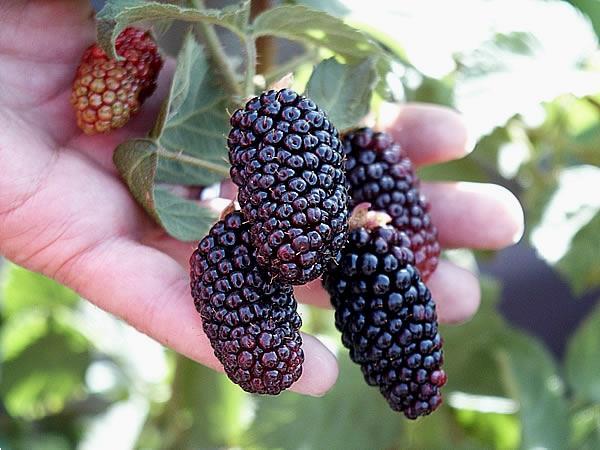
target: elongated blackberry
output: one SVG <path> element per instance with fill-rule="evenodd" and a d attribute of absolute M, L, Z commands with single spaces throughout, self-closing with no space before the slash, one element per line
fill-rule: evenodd
<path fill-rule="evenodd" d="M 239 187 L 238 199 L 245 217 L 251 224 L 250 231 L 253 243 L 257 250 L 256 259 L 277 280 L 294 284 L 304 284 L 320 276 L 329 260 L 333 259 L 344 243 L 347 232 L 347 198 L 341 145 L 338 132 L 322 110 L 311 100 L 288 89 L 272 90 L 253 98 L 231 116 L 231 129 L 228 139 L 231 178 Z"/>
<path fill-rule="evenodd" d="M 301 319 L 296 310 L 297 305 L 291 284 L 270 284 L 267 275 L 257 267 L 250 242 L 249 229 L 240 212 L 232 212 L 214 225 L 207 236 L 201 240 L 190 260 L 191 270 L 191 289 L 196 308 L 201 315 L 204 329 L 213 347 L 215 355 L 222 363 L 229 378 L 248 392 L 274 395 L 291 386 L 301 376 L 304 357 L 300 332 Z"/>
<path fill-rule="evenodd" d="M 347 181 L 351 206 L 363 202 L 370 202 L 374 210 L 384 211 L 392 217 L 392 223 L 395 227 L 408 235 L 415 258 L 416 266 L 426 281 L 437 266 L 440 252 L 440 248 L 437 238 L 437 230 L 431 220 L 429 213 L 429 204 L 419 191 L 419 180 L 415 173 L 412 163 L 400 146 L 385 132 L 375 132 L 369 128 L 362 128 L 350 132 L 343 136 L 343 147 L 346 158 Z"/>
<path fill-rule="evenodd" d="M 442 403 L 440 388 L 445 384 L 446 376 L 441 367 L 443 362 L 442 343 L 438 328 L 435 306 L 430 293 L 412 264 L 413 258 L 407 235 L 390 226 L 377 226 L 370 230 L 362 226 L 349 232 L 349 241 L 336 262 L 324 276 L 324 285 L 331 296 L 331 302 L 335 309 L 336 327 L 342 332 L 342 342 L 349 350 L 351 359 L 360 365 L 366 382 L 370 385 L 378 387 L 392 409 L 403 412 L 407 418 L 412 419 L 431 413 Z"/>

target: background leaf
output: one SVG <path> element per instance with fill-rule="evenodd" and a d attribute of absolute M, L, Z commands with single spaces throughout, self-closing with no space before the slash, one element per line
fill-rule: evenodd
<path fill-rule="evenodd" d="M 340 64 L 334 57 L 323 61 L 315 67 L 306 87 L 307 95 L 326 111 L 329 118 L 340 131 L 357 125 L 362 118 L 368 113 L 373 89 L 378 79 L 374 60 L 369 58 L 355 64 Z"/>
<path fill-rule="evenodd" d="M 180 449 L 228 447 L 235 446 L 245 425 L 245 407 L 250 400 L 250 396 L 232 384 L 226 376 L 177 354 L 173 385 L 173 394 L 160 413 L 146 422 L 139 444 L 142 448 L 167 448 Z M 205 407 L 205 414 L 197 414 L 198 407 Z"/>
<path fill-rule="evenodd" d="M 26 312 L 33 308 L 39 311 L 46 311 L 53 310 L 65 307 L 73 307 L 77 302 L 79 297 L 75 292 L 40 274 L 29 271 L 16 265 L 11 264 L 6 268 L 7 272 L 7 277 L 3 287 L 2 304 L 2 315 L 8 318 L 16 315 L 22 312 Z"/>
<path fill-rule="evenodd" d="M 4 400 L 6 407 L 13 416 L 36 418 L 61 410 L 67 401 L 84 395 L 83 383 L 85 372 L 90 362 L 90 354 L 86 339 L 72 328 L 67 328 L 54 324 L 50 332 L 35 341 L 16 356 L 3 362 L 3 369 L 0 387 L 0 394 Z"/>
<path fill-rule="evenodd" d="M 587 290 L 591 290 L 600 286 L 600 265 L 598 262 L 600 255 L 600 211 L 594 217 L 575 234 L 568 251 L 558 262 L 555 267 L 566 277 L 575 293 L 581 294 Z"/>
<path fill-rule="evenodd" d="M 598 344 L 600 341 L 600 302 L 595 309 L 578 328 L 569 341 L 565 361 L 566 376 L 570 387 L 578 398 L 585 401 L 600 403 L 600 359 L 598 353 Z"/>

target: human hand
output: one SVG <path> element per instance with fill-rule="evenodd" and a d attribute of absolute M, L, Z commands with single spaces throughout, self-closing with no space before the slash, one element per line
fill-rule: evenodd
<path fill-rule="evenodd" d="M 168 63 L 159 82 L 159 90 L 126 128 L 106 136 L 84 136 L 77 127 L 69 99 L 72 78 L 82 52 L 94 39 L 93 11 L 87 2 L 76 0 L 37 0 L 24 3 L 10 0 L 0 8 L 0 253 L 26 268 L 43 273 L 72 288 L 99 307 L 121 318 L 156 340 L 201 363 L 216 369 L 222 367 L 214 356 L 189 292 L 188 259 L 195 245 L 176 241 L 164 234 L 137 205 L 112 165 L 112 153 L 117 144 L 130 137 L 142 135 L 149 128 L 168 83 Z M 432 204 L 432 217 L 439 230 L 441 243 L 444 247 L 501 248 L 518 240 L 522 232 L 522 212 L 515 198 L 501 187 L 479 184 L 425 184 L 421 188 Z M 468 153 L 466 129 L 459 116 L 447 109 L 421 105 L 407 105 L 389 116 L 388 130 L 404 147 L 417 166 L 458 158 Z M 479 289 L 476 276 L 443 260 L 428 283 L 437 302 L 441 321 L 455 323 L 468 319 L 479 306 Z M 305 394 L 320 395 L 331 387 L 338 375 L 335 357 L 316 338 L 304 335 L 305 362 L 303 376 L 291 389 Z M 298 301 L 328 307 L 329 299 L 318 281 L 297 290 Z M 223 198 L 206 202 L 209 207 L 221 208 L 229 201 Z M 222 191 L 224 197 L 233 195 L 225 185 Z"/>

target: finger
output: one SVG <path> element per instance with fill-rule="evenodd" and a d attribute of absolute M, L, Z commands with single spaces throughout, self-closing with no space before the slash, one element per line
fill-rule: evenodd
<path fill-rule="evenodd" d="M 473 146 L 469 139 L 465 123 L 460 114 L 450 109 L 439 106 L 413 103 L 401 106 L 393 105 L 382 110 L 381 128 L 386 129 L 408 154 L 415 165 L 419 166 L 443 162 L 460 158 L 472 152 Z"/>
<path fill-rule="evenodd" d="M 437 304 L 439 320 L 444 323 L 458 323 L 469 319 L 478 308 L 480 300 L 479 284 L 475 275 L 445 260 L 441 260 L 436 270 L 426 284 L 430 288 L 433 297 Z M 321 280 L 316 280 L 303 286 L 295 287 L 295 294 L 298 301 L 304 303 L 325 308 L 331 308 L 330 297 L 321 284 Z"/>
<path fill-rule="evenodd" d="M 459 182 L 457 183 L 424 183 L 421 188 L 423 193 L 429 200 L 431 204 L 430 214 L 433 222 L 438 228 L 440 245 L 448 248 L 465 247 L 481 249 L 500 249 L 518 242 L 523 234 L 524 226 L 524 220 L 522 208 L 515 196 L 505 188 L 498 185 L 481 183 Z"/>
<path fill-rule="evenodd" d="M 445 260 L 440 260 L 439 264 L 437 268 L 426 283 L 429 288 L 436 303 L 438 315 L 440 322 L 451 324 L 455 324 L 467 321 L 473 316 L 479 307 L 481 294 L 478 280 L 476 276 L 471 272 Z"/>
<path fill-rule="evenodd" d="M 85 254 L 71 260 L 56 277 L 60 281 L 74 288 L 83 296 L 101 308 L 123 319 L 140 331 L 178 352 L 211 368 L 222 371 L 222 365 L 215 357 L 209 341 L 202 329 L 202 324 L 190 294 L 189 276 L 176 261 L 159 251 L 125 239 L 118 239 L 105 243 L 99 244 Z M 303 346 L 305 357 L 302 377 L 291 389 L 297 392 L 316 396 L 324 394 L 336 381 L 338 368 L 334 355 L 319 341 L 311 336 L 303 335 Z"/>

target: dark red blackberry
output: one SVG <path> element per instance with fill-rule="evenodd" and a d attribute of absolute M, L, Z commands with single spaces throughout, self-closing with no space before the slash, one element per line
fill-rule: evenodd
<path fill-rule="evenodd" d="M 244 108 L 238 109 L 231 117 L 232 129 L 228 136 L 229 157 L 232 165 L 231 178 L 239 188 L 238 199 L 245 217 L 251 224 L 252 241 L 257 250 L 257 261 L 277 280 L 294 284 L 304 284 L 320 276 L 327 264 L 343 245 L 347 232 L 347 198 L 341 145 L 338 132 L 322 110 L 311 100 L 288 89 L 269 91 L 248 101 Z"/>
<path fill-rule="evenodd" d="M 200 241 L 199 246 L 190 259 L 191 271 L 191 289 L 195 304 L 202 317 L 203 327 L 213 347 L 215 355 L 222 363 L 229 378 L 248 392 L 274 395 L 291 386 L 300 377 L 304 358 L 300 333 L 301 319 L 296 310 L 297 305 L 291 284 L 270 284 L 267 276 L 257 266 L 250 243 L 249 228 L 240 212 L 232 212 L 212 227 L 208 235 Z"/>
<path fill-rule="evenodd" d="M 415 173 L 412 163 L 400 147 L 387 133 L 374 131 L 368 127 L 348 132 L 342 139 L 344 152 L 347 158 L 346 163 L 348 191 L 350 198 L 351 207 L 362 202 L 369 202 L 374 210 L 384 211 L 392 217 L 392 223 L 395 227 L 408 235 L 415 258 L 416 266 L 426 281 L 437 266 L 440 252 L 440 248 L 437 238 L 437 230 L 431 220 L 429 213 L 429 204 L 419 191 L 419 180 Z"/>
<path fill-rule="evenodd" d="M 351 359 L 360 365 L 367 384 L 378 387 L 392 409 L 403 412 L 410 420 L 428 414 L 435 410 L 442 402 L 440 387 L 445 384 L 446 376 L 441 367 L 443 362 L 442 343 L 438 328 L 435 306 L 430 293 L 412 264 L 413 257 L 407 236 L 390 226 L 377 226 L 370 231 L 366 228 L 360 227 L 350 231 L 348 244 L 342 251 L 337 261 L 324 276 L 324 285 L 330 294 L 335 311 L 336 327 L 341 331 L 343 344 L 349 349 Z"/>

